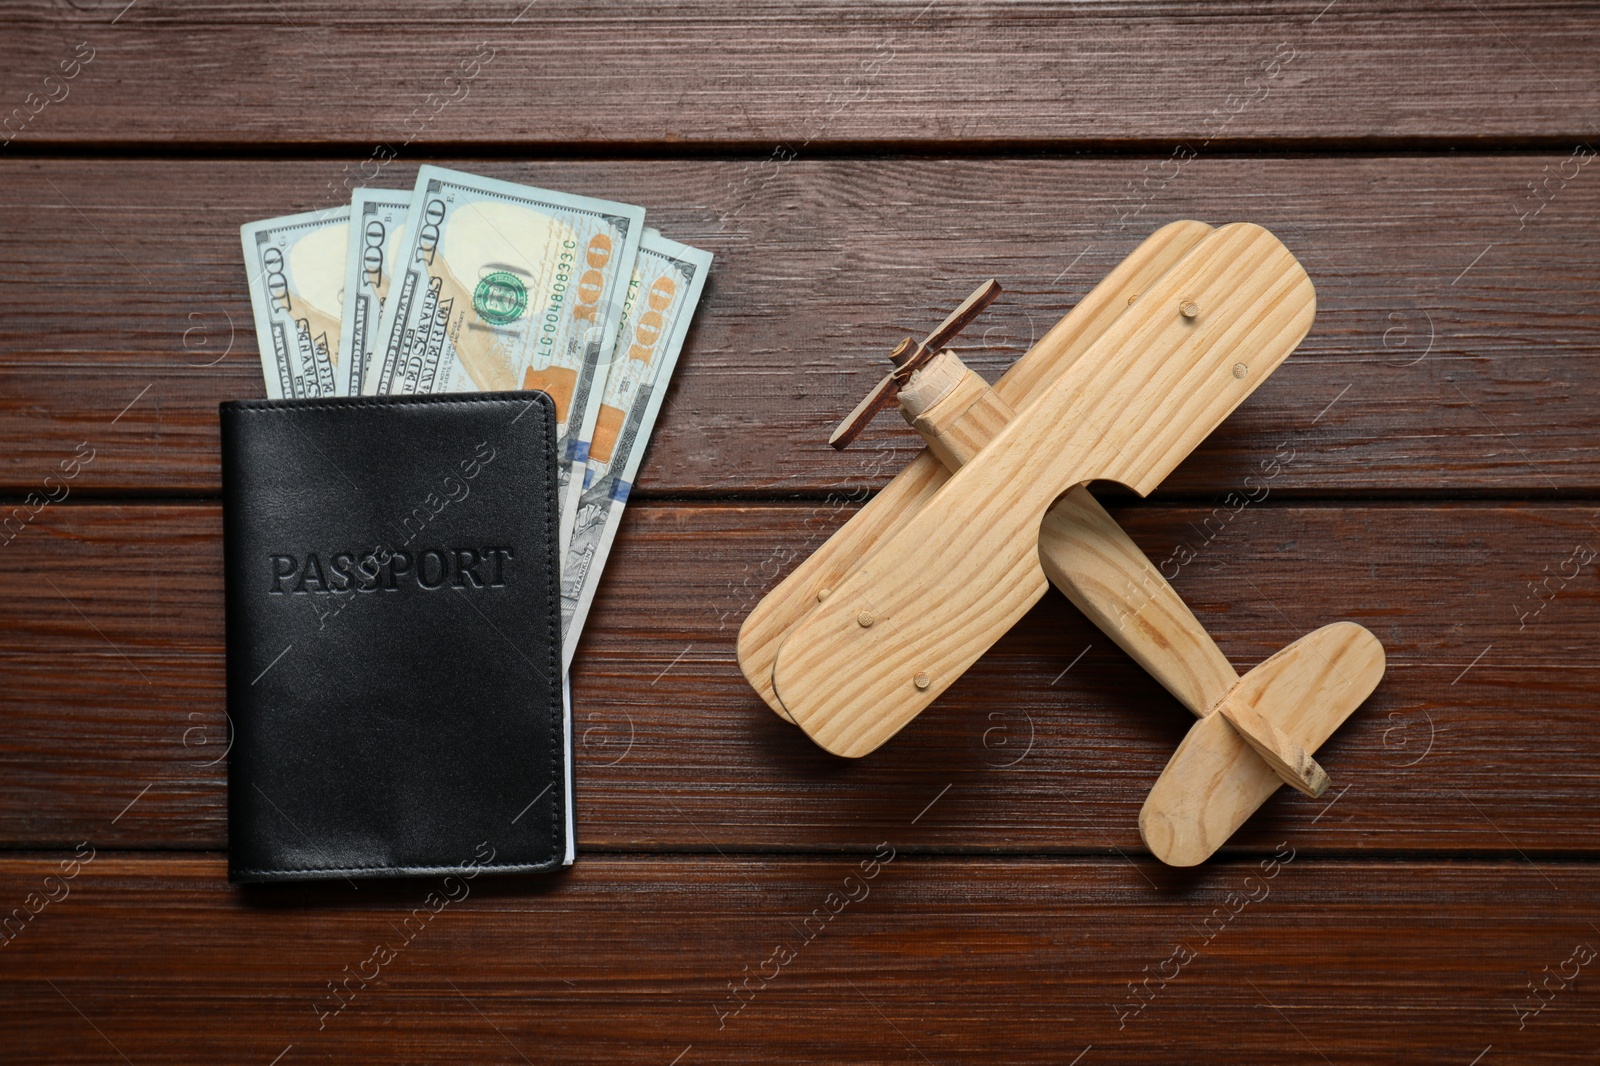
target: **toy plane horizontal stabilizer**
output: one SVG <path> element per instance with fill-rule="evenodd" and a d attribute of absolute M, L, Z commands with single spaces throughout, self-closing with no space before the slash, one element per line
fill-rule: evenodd
<path fill-rule="evenodd" d="M 1196 722 L 1171 757 L 1138 816 L 1141 836 L 1154 855 L 1169 865 L 1192 866 L 1209 858 L 1284 781 L 1224 713 L 1212 713 Z M 1219 712 L 1231 705 L 1247 708 L 1273 725 L 1305 751 L 1313 754 L 1371 693 L 1384 675 L 1386 660 L 1381 643 L 1364 627 L 1348 621 L 1322 627 L 1276 653 L 1245 675 L 1228 696 Z"/>

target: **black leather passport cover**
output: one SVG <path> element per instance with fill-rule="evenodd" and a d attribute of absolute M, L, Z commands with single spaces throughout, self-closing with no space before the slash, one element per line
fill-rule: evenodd
<path fill-rule="evenodd" d="M 570 733 L 563 718 L 554 409 L 544 392 L 225 403 L 221 405 L 228 705 L 234 733 L 229 772 L 229 880 L 264 881 L 550 869 L 570 860 L 569 796 Z"/>

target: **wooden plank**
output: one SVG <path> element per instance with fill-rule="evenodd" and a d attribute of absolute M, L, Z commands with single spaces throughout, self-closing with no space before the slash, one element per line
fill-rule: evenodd
<path fill-rule="evenodd" d="M 850 514 L 847 506 L 820 505 L 644 505 L 631 507 L 574 667 L 580 848 L 591 850 L 833 849 L 869 846 L 895 826 L 906 846 L 951 851 L 1138 851 L 1137 811 L 1193 718 L 1056 594 L 1048 597 L 896 741 L 863 761 L 830 757 L 767 709 L 739 673 L 732 649 L 739 622 L 768 586 Z M 1599 521 L 1592 505 L 1383 504 L 1337 507 L 1280 504 L 1270 499 L 1237 510 L 1148 505 L 1110 507 L 1242 671 L 1320 624 L 1346 618 L 1369 626 L 1388 650 L 1388 674 L 1374 695 L 1317 754 L 1337 784 L 1319 801 L 1282 788 L 1235 838 L 1234 848 L 1260 848 L 1288 835 L 1312 850 L 1592 852 L 1600 848 L 1600 800 L 1590 765 L 1600 734 L 1593 708 Z M 221 847 L 226 838 L 220 517 L 214 505 L 68 504 L 47 508 L 0 553 L 0 846 L 55 846 L 91 838 L 107 847 Z"/>
<path fill-rule="evenodd" d="M 882 375 L 885 355 L 902 336 L 926 332 L 976 280 L 998 274 L 1008 291 L 961 339 L 960 355 L 991 382 L 1147 234 L 1174 217 L 1266 223 L 1306 265 L 1318 288 L 1319 314 L 1305 343 L 1161 488 L 1166 493 L 1233 491 L 1284 443 L 1279 490 L 1388 494 L 1414 491 L 1579 492 L 1600 489 L 1593 411 L 1600 410 L 1600 377 L 1582 370 L 1600 354 L 1600 185 L 1585 168 L 1524 226 L 1516 211 L 1533 209 L 1525 185 L 1561 168 L 1565 155 L 1360 159 L 1196 159 L 1146 201 L 1124 198 L 1147 159 L 796 162 L 774 170 L 739 162 L 454 163 L 497 176 L 640 202 L 668 235 L 711 249 L 719 257 L 639 483 L 647 493 L 787 494 L 878 488 L 917 451 L 916 435 L 884 418 L 843 456 L 825 445 L 830 431 Z M 331 162 L 8 161 L 0 166 L 0 492 L 28 493 L 83 441 L 97 450 L 73 490 L 217 492 L 216 403 L 264 394 L 235 232 L 241 222 L 323 203 Z M 409 181 L 412 167 L 395 167 L 395 185 Z"/>
<path fill-rule="evenodd" d="M 49 91 L 57 99 L 14 128 L 26 143 L 359 144 L 352 168 L 380 141 L 410 155 L 429 144 L 634 146 L 642 144 L 785 145 L 793 149 L 840 143 L 1034 142 L 1096 145 L 1185 140 L 1226 144 L 1268 138 L 1323 144 L 1372 140 L 1472 141 L 1495 137 L 1590 138 L 1600 94 L 1590 73 L 1600 52 L 1600 23 L 1582 3 L 1545 4 L 1535 18 L 1513 0 L 1484 0 L 1464 8 L 1357 0 L 1256 4 L 1221 15 L 1195 2 L 1098 6 L 909 0 L 868 8 L 836 1 L 797 8 L 772 0 L 729 7 L 707 1 L 643 6 L 612 0 L 573 10 L 526 6 L 526 0 L 481 0 L 444 9 L 421 0 L 320 5 L 311 0 L 257 0 L 203 8 L 144 0 L 128 10 L 116 0 L 30 1 L 11 17 L 0 91 L 8 110 Z M 64 84 L 44 85 L 81 41 L 92 59 Z"/>
<path fill-rule="evenodd" d="M 1360 1063 L 1402 1046 L 1420 1061 L 1468 1063 L 1492 1046 L 1490 1061 L 1583 1061 L 1592 1051 L 1600 1003 L 1583 963 L 1596 953 L 1592 909 L 1600 874 L 1592 865 L 1317 861 L 1287 841 L 1247 860 L 1175 873 L 1146 860 L 925 860 L 891 838 L 834 858 L 582 858 L 571 872 L 546 878 L 442 879 L 243 892 L 226 885 L 221 857 L 142 857 L 99 851 L 69 881 L 49 880 L 74 852 L 0 860 L 0 899 L 12 907 L 47 889 L 57 895 L 4 946 L 0 986 L 7 1008 L 7 1061 L 20 1063 L 215 1062 L 406 1061 L 667 1063 L 760 1061 L 781 1041 L 784 1062 L 1143 1062 Z M 1518 1015 L 1529 988 L 1548 979 L 1540 1013 Z"/>

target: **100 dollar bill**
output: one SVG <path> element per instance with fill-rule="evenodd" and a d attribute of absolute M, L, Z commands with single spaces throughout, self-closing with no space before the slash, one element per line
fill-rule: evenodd
<path fill-rule="evenodd" d="M 248 223 L 240 228 L 254 319 L 268 397 L 274 399 L 337 396 L 345 257 L 351 209 L 340 207 Z"/>
<path fill-rule="evenodd" d="M 391 282 L 411 200 L 410 193 L 403 191 L 359 188 L 353 191 L 348 244 L 345 261 L 343 313 L 339 338 L 338 395 L 358 395 L 377 344 L 381 310 Z"/>
<path fill-rule="evenodd" d="M 620 337 L 604 386 L 603 396 L 588 454 L 585 483 L 577 505 L 574 528 L 562 568 L 563 655 L 569 667 L 620 522 L 623 511 L 709 271 L 712 254 L 669 240 L 653 229 L 646 231 L 627 294 Z"/>
<path fill-rule="evenodd" d="M 394 284 L 384 303 L 378 347 L 362 388 L 366 395 L 543 389 L 556 401 L 561 544 L 567 541 L 577 496 L 570 483 L 581 480 L 584 458 L 576 448 L 599 403 L 595 382 L 602 354 L 610 352 L 620 323 L 625 285 L 636 259 L 644 220 L 644 208 L 529 187 L 423 165 L 414 188 Z"/>

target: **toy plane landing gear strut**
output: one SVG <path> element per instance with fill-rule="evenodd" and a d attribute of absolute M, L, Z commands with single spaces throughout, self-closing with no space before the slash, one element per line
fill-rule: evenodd
<path fill-rule="evenodd" d="M 741 628 L 737 651 L 744 674 L 768 704 L 832 753 L 856 758 L 874 751 L 946 689 L 1054 585 L 1199 719 L 1171 758 L 1140 812 L 1140 833 L 1158 859 L 1191 866 L 1210 856 L 1283 783 L 1319 796 L 1329 779 L 1312 755 L 1381 680 L 1385 657 L 1377 639 L 1356 623 L 1335 623 L 1304 636 L 1240 677 L 1166 580 L 1083 486 L 1107 478 L 1147 494 L 1293 351 L 1309 328 L 1316 308 L 1312 284 L 1292 254 L 1260 226 L 1174 222 L 1152 235 L 992 387 L 943 347 L 999 293 L 993 281 L 981 287 L 920 345 L 905 340 L 890 357 L 895 367 L 834 434 L 835 446 L 847 445 L 876 413 L 893 403 L 930 446 L 754 609 Z"/>

